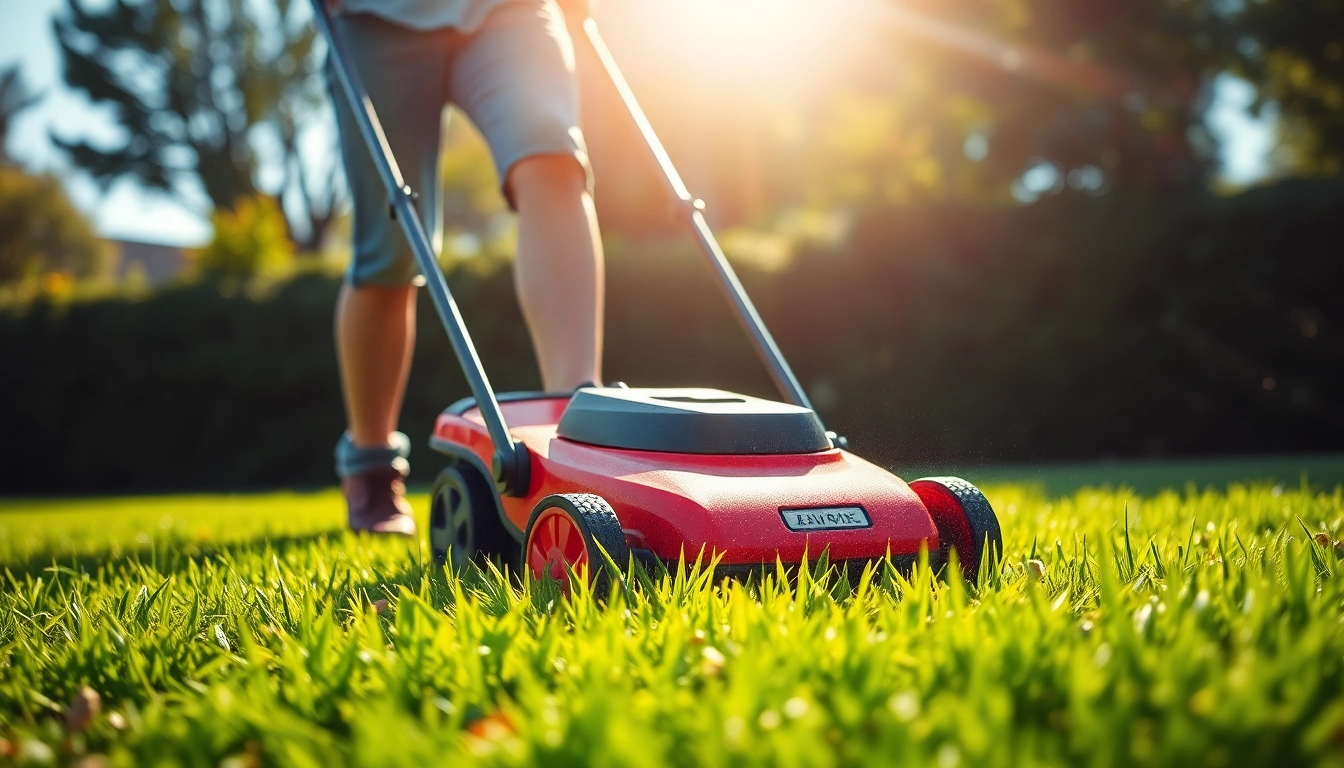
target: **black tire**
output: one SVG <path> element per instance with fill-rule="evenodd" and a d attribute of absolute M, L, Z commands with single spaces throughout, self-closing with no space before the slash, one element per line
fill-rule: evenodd
<path fill-rule="evenodd" d="M 536 505 L 529 519 L 524 547 L 519 560 L 520 567 L 535 578 L 541 576 L 529 561 L 537 542 L 533 539 L 537 521 L 549 510 L 556 510 L 567 516 L 581 534 L 589 565 L 589 580 L 595 596 L 599 599 L 605 599 L 609 592 L 612 581 L 620 576 L 610 572 L 607 557 L 622 571 L 627 565 L 630 554 L 623 530 L 613 509 L 602 497 L 592 494 L 555 494 L 544 498 Z"/>
<path fill-rule="evenodd" d="M 519 544 L 508 531 L 501 520 L 490 488 L 477 472 L 467 467 L 445 469 L 439 474 L 432 489 L 429 533 L 431 548 L 435 562 L 441 565 L 448 561 L 449 553 L 455 570 L 470 562 L 483 566 L 493 560 L 502 565 L 509 565 L 517 561 L 520 551 Z"/>
<path fill-rule="evenodd" d="M 988 547 L 988 563 L 992 565 L 1002 555 L 1003 545 L 1000 524 L 988 500 L 979 489 L 967 481 L 954 477 L 931 477 L 917 480 L 908 484 L 925 504 L 937 528 L 944 552 L 956 547 L 963 574 L 968 583 L 977 583 L 981 563 Z"/>

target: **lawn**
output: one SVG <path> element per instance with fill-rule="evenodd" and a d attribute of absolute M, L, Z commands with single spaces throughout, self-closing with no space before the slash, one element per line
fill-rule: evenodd
<path fill-rule="evenodd" d="M 987 486 L 1004 527 L 1007 554 L 1000 568 L 976 586 L 878 567 L 856 588 L 824 578 L 716 584 L 699 571 L 633 580 L 604 607 L 585 595 L 560 599 L 548 585 L 519 586 L 479 572 L 457 580 L 428 565 L 423 545 L 346 536 L 335 493 L 0 502 L 0 761 L 83 765 L 434 765 L 439 764 L 782 765 L 1344 765 L 1344 567 L 1336 542 L 1344 533 L 1344 494 L 1293 482 L 1145 493 L 1084 488 L 1061 495 L 1041 483 Z"/>

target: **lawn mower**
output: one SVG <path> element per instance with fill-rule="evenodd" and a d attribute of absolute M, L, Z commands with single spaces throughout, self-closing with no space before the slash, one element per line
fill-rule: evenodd
<path fill-rule="evenodd" d="M 699 248 L 783 397 L 783 403 L 710 388 L 583 387 L 572 393 L 493 392 L 415 209 L 413 191 L 406 186 L 347 51 L 321 0 L 313 0 L 316 23 L 329 42 L 332 66 L 388 192 L 391 212 L 407 237 L 473 396 L 450 405 L 437 419 L 429 444 L 450 460 L 432 488 L 429 534 L 435 558 L 456 564 L 494 559 L 569 587 L 571 577 L 603 582 L 609 564 L 621 569 L 634 560 L 670 564 L 704 557 L 727 575 L 821 558 L 847 566 L 889 557 L 899 565 L 911 566 L 925 550 L 931 564 L 945 563 L 954 549 L 966 577 L 974 580 L 982 564 L 996 558 L 1002 547 L 1000 527 L 989 502 L 972 484 L 958 478 L 936 477 L 908 482 L 848 452 L 844 439 L 826 430 L 709 229 L 702 202 L 689 194 L 591 19 L 584 20 L 581 33 L 632 118 Z"/>

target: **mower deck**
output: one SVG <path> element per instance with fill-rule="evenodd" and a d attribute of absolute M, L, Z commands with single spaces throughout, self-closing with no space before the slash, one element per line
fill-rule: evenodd
<path fill-rule="evenodd" d="M 925 541 L 930 551 L 939 550 L 939 535 L 923 502 L 904 481 L 858 457 L 836 448 L 793 454 L 697 454 L 625 449 L 586 444 L 559 436 L 556 431 L 571 397 L 538 394 L 524 400 L 502 395 L 499 402 L 515 438 L 527 448 L 531 466 L 528 492 L 520 496 L 491 495 L 509 533 L 521 543 L 529 518 L 539 501 L 554 494 L 587 493 L 603 497 L 614 510 L 631 551 L 645 550 L 663 561 L 675 562 L 679 557 L 719 556 L 723 566 L 773 565 L 777 558 L 788 564 L 826 554 L 833 561 L 916 555 Z M 448 408 L 437 420 L 430 445 L 487 478 L 494 448 L 480 412 L 469 403 Z"/>

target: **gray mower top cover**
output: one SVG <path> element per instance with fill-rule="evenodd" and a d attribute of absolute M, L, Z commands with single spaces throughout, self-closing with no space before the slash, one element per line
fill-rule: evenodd
<path fill-rule="evenodd" d="M 695 454 L 794 454 L 827 450 L 832 447 L 816 414 L 810 409 L 715 389 L 697 388 L 581 388 L 574 393 L 558 425 L 558 435 L 569 440 L 613 448 Z"/>

